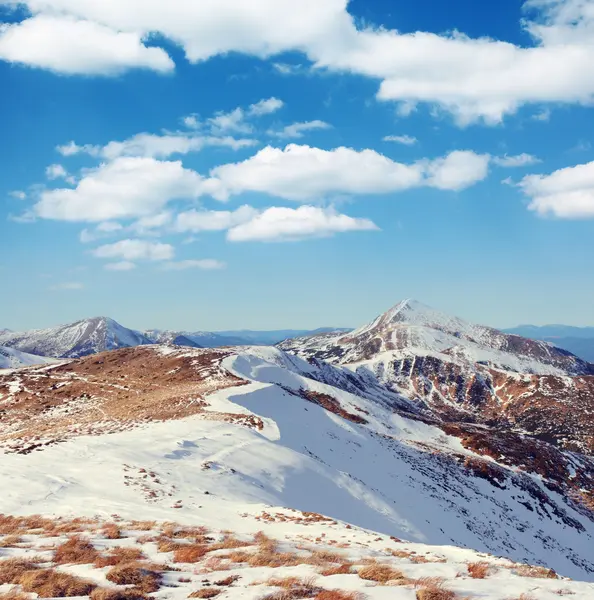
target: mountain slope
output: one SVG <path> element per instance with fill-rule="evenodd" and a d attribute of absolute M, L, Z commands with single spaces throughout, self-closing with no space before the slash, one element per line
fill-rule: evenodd
<path fill-rule="evenodd" d="M 220 335 L 216 333 L 204 331 L 193 332 L 183 331 L 159 330 L 147 330 L 140 332 L 154 343 L 172 343 L 185 346 L 211 348 L 235 345 L 250 345 L 249 341 L 240 337 Z"/>
<path fill-rule="evenodd" d="M 11 347 L 24 352 L 44 356 L 63 358 L 79 357 L 107 350 L 153 343 L 148 338 L 139 333 L 124 327 L 112 319 L 104 317 L 98 317 L 79 321 L 74 323 L 52 328 L 22 332 L 12 332 L 0 334 L 0 345 Z"/>
<path fill-rule="evenodd" d="M 585 491 L 594 487 L 594 462 L 587 456 L 562 451 L 517 433 L 515 443 L 524 449 L 522 463 L 507 456 L 485 457 L 481 449 L 466 448 L 463 439 L 477 434 L 472 425 L 445 423 L 418 413 L 415 403 L 372 383 L 350 369 L 310 363 L 271 347 L 196 349 L 150 346 L 117 350 L 55 367 L 17 371 L 0 379 L 0 402 L 9 408 L 0 423 L 0 489 L 8 490 L 1 502 L 3 513 L 39 512 L 61 514 L 119 514 L 127 518 L 210 519 L 214 526 L 237 521 L 237 514 L 255 515 L 267 512 L 269 506 L 283 506 L 321 514 L 415 542 L 464 546 L 554 568 L 561 574 L 594 580 L 591 548 L 594 541 L 594 517 Z M 492 443 L 510 444 L 495 430 L 491 431 Z M 538 471 L 540 462 L 555 466 L 548 475 Z M 564 468 L 567 477 L 556 477 Z"/>
<path fill-rule="evenodd" d="M 0 346 L 0 369 L 12 369 L 30 365 L 36 365 L 51 362 L 51 359 L 21 352 L 12 348 Z"/>

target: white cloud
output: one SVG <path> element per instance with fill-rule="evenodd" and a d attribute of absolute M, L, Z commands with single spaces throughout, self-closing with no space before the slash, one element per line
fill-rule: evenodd
<path fill-rule="evenodd" d="M 296 241 L 308 238 L 325 237 L 341 232 L 379 230 L 371 220 L 351 217 L 336 212 L 333 208 L 325 208 L 310 206 L 301 206 L 295 209 L 283 207 L 270 207 L 249 221 L 231 228 L 226 236 L 228 240 L 234 242 L 259 241 L 269 242 Z"/>
<path fill-rule="evenodd" d="M 532 115 L 531 119 L 536 121 L 547 122 L 550 120 L 551 114 L 551 110 L 549 109 L 544 109 L 539 112 L 533 115 Z"/>
<path fill-rule="evenodd" d="M 212 189 L 212 183 L 203 179 L 198 173 L 184 168 L 180 161 L 170 162 L 158 161 L 151 158 L 121 157 L 86 173 L 75 189 L 59 189 L 43 191 L 33 209 L 37 216 L 48 219 L 96 222 L 122 218 L 138 217 L 151 215 L 160 210 L 169 202 L 176 199 L 196 198 Z"/>
<path fill-rule="evenodd" d="M 96 258 L 115 259 L 121 259 L 125 261 L 147 260 L 154 261 L 158 261 L 171 260 L 174 256 L 175 252 L 173 246 L 167 244 L 151 242 L 137 239 L 125 239 L 112 244 L 101 246 L 91 252 Z"/>
<path fill-rule="evenodd" d="M 405 145 L 413 145 L 418 142 L 417 138 L 412 136 L 406 135 L 387 135 L 382 138 L 382 141 L 391 142 L 397 143 Z"/>
<path fill-rule="evenodd" d="M 534 156 L 526 153 L 522 153 L 522 154 L 511 156 L 506 155 L 502 157 L 495 157 L 492 159 L 493 163 L 499 166 L 504 167 L 510 167 L 508 168 L 527 166 L 537 164 L 541 162 L 541 160 Z"/>
<path fill-rule="evenodd" d="M 163 228 L 171 222 L 172 218 L 171 212 L 163 212 L 141 218 L 130 226 L 130 229 L 140 235 L 153 233 L 156 230 Z"/>
<path fill-rule="evenodd" d="M 168 72 L 174 70 L 174 63 L 163 49 L 144 46 L 141 35 L 132 31 L 118 31 L 96 22 L 64 16 L 57 16 L 40 14 L 16 24 L 1 26 L 0 31 L 0 58 L 7 61 L 50 70 L 67 75 L 85 74 L 102 75 L 114 75 L 133 68 L 142 68 L 162 72 Z"/>
<path fill-rule="evenodd" d="M 116 222 L 102 222 L 97 225 L 94 230 L 84 229 L 81 232 L 79 238 L 82 243 L 89 243 L 109 236 L 124 229 L 123 226 Z"/>
<path fill-rule="evenodd" d="M 528 208 L 542 216 L 550 216 L 567 219 L 581 219 L 594 218 L 594 161 L 588 163 L 560 169 L 548 175 L 530 175 L 523 178 L 519 184 L 523 191 L 531 200 Z"/>
<path fill-rule="evenodd" d="M 84 289 L 84 284 L 77 282 L 67 282 L 53 285 L 48 288 L 52 291 L 74 291 Z"/>
<path fill-rule="evenodd" d="M 10 196 L 19 200 L 24 200 L 27 198 L 27 194 L 24 191 L 16 190 L 14 191 L 9 192 L 9 196 Z"/>
<path fill-rule="evenodd" d="M 281 109 L 284 105 L 283 101 L 279 99 L 274 97 L 269 97 L 271 98 L 261 100 L 251 105 L 248 110 L 248 114 L 252 116 L 260 116 L 270 114 L 275 112 Z"/>
<path fill-rule="evenodd" d="M 118 262 L 112 263 L 107 263 L 104 268 L 107 270 L 116 271 L 128 271 L 132 270 L 136 268 L 136 264 L 132 262 L 128 261 L 122 261 Z"/>
<path fill-rule="evenodd" d="M 421 31 L 402 33 L 377 25 L 358 25 L 349 13 L 347 0 L 256 0 L 203 0 L 199 2 L 148 0 L 25 0 L 25 4 L 40 18 L 50 19 L 52 14 L 69 15 L 57 18 L 67 30 L 63 36 L 51 35 L 35 44 L 37 61 L 53 69 L 57 61 L 47 57 L 65 54 L 64 62 L 75 72 L 93 73 L 138 64 L 163 71 L 171 68 L 170 60 L 162 50 L 143 46 L 141 37 L 157 31 L 184 48 L 188 61 L 197 62 L 235 52 L 265 58 L 292 51 L 304 53 L 316 68 L 366 76 L 381 81 L 377 98 L 398 103 L 400 111 L 412 111 L 419 104 L 427 104 L 451 113 L 461 125 L 479 121 L 494 125 L 526 104 L 575 103 L 589 105 L 594 99 L 594 73 L 590 67 L 594 60 L 592 2 L 582 0 L 531 0 L 527 5 L 536 10 L 522 25 L 531 37 L 531 45 L 523 46 L 487 38 L 473 38 L 456 31 L 441 35 Z M 97 30 L 88 36 L 79 36 L 79 19 L 94 23 Z M 81 52 L 71 51 L 73 44 L 64 42 L 78 36 L 84 41 Z M 17 0 L 3 0 L 10 4 L 18 4 Z"/>
<path fill-rule="evenodd" d="M 291 200 L 304 201 L 336 194 L 384 194 L 426 185 L 441 189 L 460 190 L 482 180 L 487 176 L 490 157 L 467 151 L 456 151 L 443 158 L 432 161 L 420 161 L 409 165 L 396 162 L 371 149 L 359 151 L 341 146 L 333 150 L 325 150 L 305 145 L 288 144 L 284 150 L 268 146 L 250 158 L 242 162 L 223 165 L 212 169 L 211 176 L 220 180 L 220 196 L 239 194 L 245 192 L 261 192 Z"/>
<path fill-rule="evenodd" d="M 176 271 L 193 269 L 212 270 L 222 269 L 226 267 L 226 263 L 213 259 L 201 259 L 197 260 L 186 260 L 175 262 L 170 262 L 163 265 L 163 270 L 169 270 Z"/>
<path fill-rule="evenodd" d="M 479 155 L 469 151 L 453 151 L 445 157 L 433 161 L 428 164 L 426 185 L 444 190 L 458 191 L 466 188 L 486 178 L 490 160 L 490 155 Z"/>
<path fill-rule="evenodd" d="M 181 213 L 177 215 L 174 227 L 176 231 L 181 232 L 222 231 L 250 220 L 258 215 L 258 211 L 250 206 L 244 205 L 233 211 L 213 211 L 203 210 L 199 211 L 193 210 Z"/>
<path fill-rule="evenodd" d="M 196 129 L 200 126 L 200 122 L 197 115 L 189 115 L 182 118 L 182 123 L 188 128 L 192 129 Z"/>
<path fill-rule="evenodd" d="M 68 172 L 66 170 L 62 165 L 58 164 L 52 164 L 45 169 L 46 176 L 49 180 L 53 180 L 61 178 L 65 178 L 68 176 Z"/>
<path fill-rule="evenodd" d="M 331 128 L 331 125 L 321 120 L 315 120 L 311 121 L 294 123 L 285 127 L 280 131 L 269 130 L 267 134 L 282 138 L 302 138 L 305 132 L 313 130 L 327 129 Z"/>
<path fill-rule="evenodd" d="M 88 154 L 92 156 L 99 156 L 101 148 L 98 146 L 90 145 L 78 146 L 74 141 L 70 141 L 70 142 L 64 145 L 58 146 L 56 148 L 57 151 L 64 156 L 68 157 L 82 153 Z"/>

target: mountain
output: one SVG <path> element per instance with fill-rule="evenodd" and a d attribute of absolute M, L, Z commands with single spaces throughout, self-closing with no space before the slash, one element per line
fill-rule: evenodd
<path fill-rule="evenodd" d="M 567 451 L 528 432 L 505 430 L 462 420 L 447 420 L 438 412 L 420 408 L 417 398 L 393 391 L 369 371 L 313 359 L 307 361 L 274 347 L 199 349 L 168 346 L 143 346 L 102 353 L 47 369 L 29 368 L 0 377 L 0 402 L 4 410 L 0 424 L 0 489 L 9 490 L 0 500 L 2 514 L 73 516 L 117 515 L 117 519 L 143 520 L 151 530 L 158 520 L 242 531 L 262 530 L 285 540 L 294 535 L 303 543 L 331 544 L 357 554 L 355 563 L 370 554 L 381 561 L 403 558 L 411 578 L 442 575 L 466 596 L 477 589 L 467 576 L 457 576 L 461 568 L 440 564 L 463 548 L 504 556 L 514 561 L 544 565 L 570 577 L 594 581 L 594 563 L 591 552 L 594 542 L 594 460 L 591 454 Z M 567 580 L 531 580 L 520 591 L 551 599 Z M 495 559 L 502 573 L 486 582 L 476 596 L 501 600 L 505 560 Z M 366 588 L 373 598 L 414 598 L 413 579 L 387 596 Z M 377 532 L 364 541 L 346 532 L 359 528 Z M 585 600 L 593 587 L 576 587 Z M 524 376 L 513 373 L 520 386 Z M 337 529 L 317 529 L 325 523 Z M 260 598 L 257 588 L 249 597 Z M 259 581 L 269 573 L 258 572 Z"/>
<path fill-rule="evenodd" d="M 79 321 L 69 324 L 46 329 L 4 333 L 0 334 L 0 345 L 10 347 L 31 354 L 60 358 L 66 358 L 79 357 L 107 350 L 146 344 L 152 344 L 151 340 L 139 333 L 124 327 L 112 319 L 103 316 Z"/>
<path fill-rule="evenodd" d="M 154 343 L 172 343 L 183 346 L 212 348 L 217 347 L 237 345 L 248 345 L 251 343 L 246 339 L 238 337 L 220 335 L 217 333 L 202 331 L 195 332 L 183 331 L 155 330 L 148 330 L 140 332 Z"/>
<path fill-rule="evenodd" d="M 217 333 L 224 336 L 238 338 L 251 345 L 273 345 L 292 338 L 331 332 L 348 332 L 352 329 L 344 328 L 323 327 L 313 330 L 298 330 L 292 329 L 263 331 L 243 330 L 218 331 Z"/>
<path fill-rule="evenodd" d="M 527 431 L 540 440 L 551 442 L 567 450 L 594 451 L 594 366 L 564 350 L 545 342 L 531 340 L 467 322 L 438 312 L 415 301 L 406 299 L 367 325 L 347 335 L 330 334 L 296 339 L 281 343 L 278 347 L 309 360 L 322 360 L 338 365 L 343 365 L 366 380 L 409 398 L 420 412 L 451 421 L 472 423 L 480 427 L 487 425 L 503 431 Z M 490 445 L 477 430 L 473 435 L 468 435 L 465 443 Z"/>
<path fill-rule="evenodd" d="M 567 350 L 587 361 L 594 362 L 594 327 L 579 327 L 560 325 L 535 326 L 531 325 L 522 325 L 515 328 L 504 330 L 505 332 L 523 336 L 528 338 L 550 342 L 556 346 Z"/>
<path fill-rule="evenodd" d="M 0 369 L 13 369 L 24 366 L 31 365 L 35 365 L 53 362 L 46 357 L 37 356 L 21 352 L 12 348 L 0 346 Z"/>

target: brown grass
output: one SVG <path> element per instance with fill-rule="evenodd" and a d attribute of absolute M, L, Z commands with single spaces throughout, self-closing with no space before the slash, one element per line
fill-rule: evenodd
<path fill-rule="evenodd" d="M 457 596 L 454 592 L 443 587 L 441 583 L 436 584 L 431 584 L 418 590 L 416 593 L 417 600 L 456 600 Z"/>
<path fill-rule="evenodd" d="M 468 572 L 471 578 L 478 579 L 483 579 L 487 577 L 490 573 L 491 569 L 489 563 L 482 561 L 484 562 L 478 562 L 468 563 L 467 566 Z"/>
<path fill-rule="evenodd" d="M 34 560 L 17 558 L 8 558 L 0 561 L 0 584 L 18 584 L 23 574 L 27 572 L 32 571 L 38 568 L 38 564 Z"/>
<path fill-rule="evenodd" d="M 213 598 L 219 595 L 223 590 L 214 588 L 203 588 L 191 593 L 187 598 Z"/>
<path fill-rule="evenodd" d="M 118 565 L 109 570 L 105 577 L 110 581 L 119 585 L 133 585 L 139 590 L 147 594 L 159 590 L 161 584 L 162 576 L 160 572 L 154 568 L 156 567 L 148 563 L 131 562 Z"/>
<path fill-rule="evenodd" d="M 51 569 L 40 569 L 38 570 L 29 571 L 21 576 L 19 583 L 24 591 L 38 594 L 39 598 L 54 598 L 63 597 L 86 596 L 90 594 L 97 586 L 93 583 L 68 574 Z"/>
<path fill-rule="evenodd" d="M 403 584 L 408 581 L 404 574 L 400 571 L 393 568 L 388 565 L 373 563 L 360 569 L 358 572 L 359 578 L 366 580 L 375 581 L 384 585 L 390 581 L 402 581 Z"/>
<path fill-rule="evenodd" d="M 30 595 L 21 592 L 16 590 L 11 590 L 4 593 L 0 593 L 0 600 L 30 600 Z"/>
<path fill-rule="evenodd" d="M 102 588 L 96 588 L 90 595 L 90 600 L 150 600 L 150 597 L 138 590 L 132 589 L 125 589 L 121 590 Z"/>
<path fill-rule="evenodd" d="M 232 575 L 221 580 L 214 582 L 214 585 L 219 586 L 230 586 L 238 580 L 240 579 L 240 575 Z"/>
<path fill-rule="evenodd" d="M 339 590 L 322 590 L 315 596 L 314 600 L 363 600 L 363 595 L 357 592 L 347 592 Z"/>
<path fill-rule="evenodd" d="M 79 536 L 73 536 L 67 541 L 58 546 L 55 550 L 53 559 L 56 564 L 84 564 L 93 563 L 99 558 L 99 553 L 89 541 Z"/>
<path fill-rule="evenodd" d="M 111 549 L 108 554 L 99 556 L 93 565 L 97 568 L 101 568 L 109 566 L 115 566 L 123 563 L 127 563 L 146 559 L 146 557 L 140 549 L 129 547 L 116 547 Z"/>
<path fill-rule="evenodd" d="M 265 596 L 263 600 L 294 600 L 314 597 L 323 590 L 315 585 L 315 578 L 304 579 L 296 577 L 286 577 L 284 578 L 272 578 L 264 582 L 266 586 L 283 588 L 281 590 Z"/>
<path fill-rule="evenodd" d="M 22 538 L 18 535 L 12 534 L 13 535 L 8 535 L 1 540 L 0 541 L 0 547 L 5 548 L 9 548 L 23 542 Z"/>
<path fill-rule="evenodd" d="M 320 574 L 324 576 L 328 576 L 344 574 L 348 574 L 352 573 L 352 565 L 349 563 L 344 563 L 337 566 L 330 567 L 320 571 Z"/>
<path fill-rule="evenodd" d="M 180 548 L 184 545 L 165 536 L 160 536 L 156 541 L 157 543 L 158 551 L 164 553 L 173 552 L 179 548 Z"/>
<path fill-rule="evenodd" d="M 523 577 L 527 577 L 549 579 L 558 579 L 558 577 L 554 570 L 540 566 L 522 565 L 513 569 L 514 573 L 518 575 Z"/>
<path fill-rule="evenodd" d="M 250 546 L 254 544 L 248 542 L 242 541 L 231 535 L 225 535 L 221 541 L 211 545 L 210 549 L 212 550 L 235 549 Z"/>
<path fill-rule="evenodd" d="M 188 545 L 183 545 L 174 550 L 174 554 L 173 561 L 176 563 L 194 563 L 198 562 L 210 551 L 209 547 L 203 544 L 186 544 Z"/>
<path fill-rule="evenodd" d="M 120 527 L 114 523 L 110 523 L 105 526 L 102 531 L 103 536 L 108 539 L 121 539 L 123 536 Z"/>

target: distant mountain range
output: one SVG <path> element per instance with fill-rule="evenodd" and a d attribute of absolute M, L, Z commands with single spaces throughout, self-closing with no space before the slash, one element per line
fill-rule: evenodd
<path fill-rule="evenodd" d="M 523 325 L 503 331 L 536 340 L 547 341 L 559 347 L 567 350 L 587 361 L 594 362 L 594 327 L 578 327 L 555 324 L 542 326 Z"/>
<path fill-rule="evenodd" d="M 96 317 L 46 329 L 17 332 L 6 329 L 0 330 L 0 346 L 11 348 L 30 355 L 59 358 L 77 358 L 104 351 L 127 347 L 155 344 L 171 344 L 199 348 L 210 348 L 226 346 L 273 345 L 290 337 L 316 334 L 333 331 L 345 332 L 350 330 L 342 329 L 322 328 L 314 331 L 298 330 L 205 332 L 172 331 L 154 329 L 139 331 L 127 328 L 109 317 Z"/>

